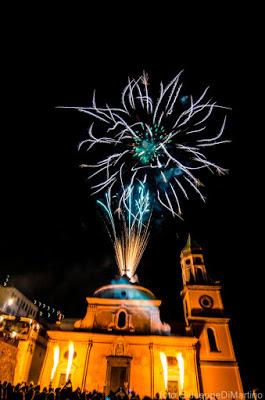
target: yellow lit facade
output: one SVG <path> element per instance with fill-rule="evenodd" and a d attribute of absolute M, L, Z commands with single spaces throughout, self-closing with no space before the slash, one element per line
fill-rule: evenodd
<path fill-rule="evenodd" d="M 98 289 L 92 296 L 87 298 L 87 313 L 82 320 L 62 320 L 54 329 L 47 331 L 47 350 L 38 371 L 38 381 L 42 387 L 48 387 L 51 382 L 53 387 L 64 385 L 68 373 L 74 388 L 79 387 L 83 390 L 91 391 L 95 389 L 107 393 L 111 390 L 115 391 L 121 386 L 128 390 L 133 390 L 141 396 L 147 395 L 153 397 L 157 392 L 164 397 L 168 391 L 172 398 L 184 393 L 186 398 L 191 395 L 198 396 L 203 393 L 211 397 L 224 391 L 233 392 L 235 398 L 242 397 L 243 391 L 241 380 L 234 352 L 228 324 L 229 320 L 224 313 L 219 284 L 210 280 L 205 267 L 201 248 L 191 243 L 190 238 L 181 254 L 181 263 L 183 282 L 182 298 L 183 302 L 185 325 L 182 331 L 173 332 L 168 324 L 161 322 L 159 308 L 161 303 L 150 290 L 124 279 Z M 32 368 L 38 369 L 32 365 L 24 368 L 22 352 L 17 362 L 25 372 L 28 367 L 28 377 L 32 376 Z M 160 361 L 166 359 L 166 366 Z"/>

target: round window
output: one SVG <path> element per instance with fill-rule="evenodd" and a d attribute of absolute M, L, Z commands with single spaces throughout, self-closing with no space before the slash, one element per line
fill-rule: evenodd
<path fill-rule="evenodd" d="M 69 358 L 69 351 L 66 351 L 64 354 L 64 358 L 67 359 Z M 74 350 L 73 358 L 76 358 L 77 354 Z"/>
<path fill-rule="evenodd" d="M 204 308 L 208 309 L 213 307 L 213 302 L 214 304 L 212 297 L 211 297 L 207 295 L 204 295 L 200 297 L 199 302 L 202 307 L 203 308 Z"/>

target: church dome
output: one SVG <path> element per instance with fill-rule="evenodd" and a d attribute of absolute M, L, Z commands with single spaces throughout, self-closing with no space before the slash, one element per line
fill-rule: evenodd
<path fill-rule="evenodd" d="M 129 282 L 123 280 L 119 280 L 114 283 L 101 287 L 94 292 L 93 297 L 111 299 L 117 299 L 140 300 L 152 300 L 156 299 L 155 295 L 148 289 L 144 287 L 137 284 L 133 284 Z"/>
<path fill-rule="evenodd" d="M 87 297 L 88 306 L 86 315 L 84 319 L 76 321 L 74 327 L 77 329 L 84 329 L 97 332 L 108 332 L 133 334 L 149 334 L 168 335 L 170 332 L 170 326 L 161 322 L 159 307 L 161 303 L 150 290 L 137 283 L 130 282 L 129 277 L 123 276 L 115 280 L 111 281 L 111 283 L 99 288 L 94 292 L 92 297 Z"/>

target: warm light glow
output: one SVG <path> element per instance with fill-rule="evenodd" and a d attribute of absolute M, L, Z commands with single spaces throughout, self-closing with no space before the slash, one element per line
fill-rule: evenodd
<path fill-rule="evenodd" d="M 12 330 L 11 337 L 14 338 L 17 336 L 17 332 L 13 331 Z"/>
<path fill-rule="evenodd" d="M 136 269 L 139 263 L 147 244 L 149 233 L 146 228 L 143 233 L 133 232 L 128 236 L 126 230 L 122 238 L 117 240 L 114 244 L 115 253 L 117 262 L 120 271 L 121 277 L 124 273 L 130 278 L 132 278 L 136 271 Z"/>
<path fill-rule="evenodd" d="M 168 382 L 168 367 L 166 354 L 162 352 L 160 352 L 160 358 L 163 370 L 164 381 L 165 389 L 166 390 L 167 390 Z"/>
<path fill-rule="evenodd" d="M 59 361 L 60 352 L 59 345 L 55 345 L 53 351 L 54 355 L 53 360 L 54 358 L 53 366 L 51 374 L 51 376 L 50 380 L 52 381 L 54 377 Z"/>
<path fill-rule="evenodd" d="M 13 304 L 13 300 L 14 299 L 10 298 L 7 303 L 8 303 L 9 306 Z"/>
<path fill-rule="evenodd" d="M 68 381 L 73 359 L 74 351 L 74 344 L 73 342 L 69 342 L 68 351 L 68 359 L 66 373 L 66 382 Z"/>
<path fill-rule="evenodd" d="M 184 360 L 181 352 L 179 352 L 176 357 L 178 362 L 180 378 L 180 385 L 181 391 L 183 391 L 184 385 Z"/>

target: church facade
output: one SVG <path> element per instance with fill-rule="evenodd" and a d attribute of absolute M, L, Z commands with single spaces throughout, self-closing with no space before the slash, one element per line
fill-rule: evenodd
<path fill-rule="evenodd" d="M 107 393 L 111 390 L 115 392 L 120 387 L 133 390 L 141 395 L 153 395 L 157 392 L 165 392 L 166 386 L 170 385 L 170 391 L 181 393 L 179 370 L 176 357 L 178 353 L 182 353 L 188 366 L 186 373 L 186 390 L 197 395 L 199 387 L 196 360 L 196 347 L 197 339 L 190 336 L 180 336 L 170 335 L 169 326 L 161 323 L 159 313 L 160 301 L 154 298 L 152 293 L 139 285 L 123 284 L 114 284 L 102 288 L 94 293 L 93 297 L 87 298 L 88 304 L 88 310 L 84 320 L 76 321 L 71 331 L 60 329 L 62 330 L 48 331 L 49 339 L 47 354 L 40 379 L 41 386 L 47 386 L 50 381 L 54 358 L 54 347 L 59 344 L 61 357 L 53 379 L 54 386 L 64 383 L 68 360 L 70 341 L 74 346 L 74 352 L 71 370 L 71 380 L 74 386 L 78 386 L 83 389 L 103 391 Z M 161 362 L 161 353 L 166 355 L 168 368 L 167 377 L 168 382 L 165 382 L 163 366 Z M 167 360 L 171 360 L 171 365 Z"/>
<path fill-rule="evenodd" d="M 220 396 L 225 393 L 235 398 L 243 398 L 243 389 L 229 328 L 229 318 L 225 315 L 221 295 L 221 287 L 219 282 L 213 282 L 208 276 L 203 257 L 202 249 L 189 239 L 181 254 L 181 264 L 183 284 L 182 296 L 185 324 L 184 331 L 172 331 L 168 324 L 161 322 L 159 308 L 161 303 L 151 291 L 137 283 L 132 283 L 125 277 L 109 285 L 104 286 L 95 291 L 93 295 L 87 298 L 88 305 L 86 314 L 82 320 L 63 320 L 47 332 L 47 348 L 38 373 L 38 381 L 42 387 L 48 387 L 50 383 L 54 387 L 63 385 L 70 378 L 74 388 L 79 387 L 83 390 L 91 391 L 95 389 L 102 392 L 117 391 L 121 386 L 127 391 L 134 391 L 141 396 L 147 395 L 153 397 L 157 392 L 161 396 L 168 394 L 172 399 L 182 394 L 187 398 L 192 395 L 198 397 L 202 392 L 208 397 Z M 27 377 L 21 368 L 21 374 L 16 374 L 17 381 L 27 381 L 32 374 L 29 366 Z"/>

